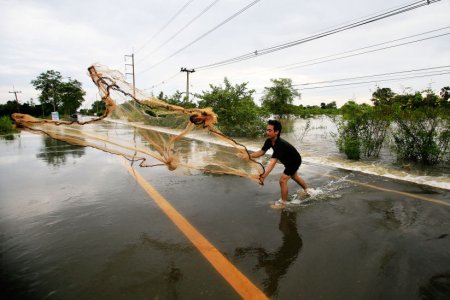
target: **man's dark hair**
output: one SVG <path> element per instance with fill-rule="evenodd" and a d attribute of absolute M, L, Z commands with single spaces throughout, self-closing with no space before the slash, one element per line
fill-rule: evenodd
<path fill-rule="evenodd" d="M 279 138 L 282 130 L 282 126 L 280 122 L 276 120 L 269 120 L 268 123 L 268 125 L 272 125 L 274 129 L 274 131 L 278 131 L 278 136 Z"/>

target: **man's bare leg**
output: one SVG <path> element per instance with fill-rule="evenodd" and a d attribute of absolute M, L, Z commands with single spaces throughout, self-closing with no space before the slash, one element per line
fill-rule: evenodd
<path fill-rule="evenodd" d="M 288 185 L 287 183 L 288 181 L 291 177 L 283 173 L 281 176 L 279 181 L 280 185 L 281 194 L 281 198 L 283 201 L 287 201 L 288 197 Z"/>
<path fill-rule="evenodd" d="M 308 189 L 307 191 L 308 188 L 306 183 L 303 178 L 299 176 L 297 172 L 291 177 L 291 178 L 304 189 L 305 193 L 309 194 L 308 193 Z"/>

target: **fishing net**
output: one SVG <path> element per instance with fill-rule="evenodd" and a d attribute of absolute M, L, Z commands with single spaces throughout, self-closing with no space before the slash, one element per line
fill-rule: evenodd
<path fill-rule="evenodd" d="M 208 173 L 236 175 L 259 181 L 259 176 L 265 172 L 262 164 L 252 159 L 246 147 L 242 144 L 220 132 L 215 126 L 217 122 L 217 115 L 209 108 L 202 109 L 196 108 L 189 109 L 167 103 L 148 95 L 129 84 L 121 73 L 100 65 L 94 65 L 88 68 L 90 76 L 97 87 L 107 109 L 102 116 L 72 120 L 52 120 L 35 118 L 29 115 L 16 113 L 12 115 L 17 127 L 37 133 L 45 134 L 55 139 L 75 145 L 88 146 L 121 156 L 132 162 L 136 162 L 142 167 L 166 166 L 170 170 L 182 169 L 188 171 L 195 170 Z"/>

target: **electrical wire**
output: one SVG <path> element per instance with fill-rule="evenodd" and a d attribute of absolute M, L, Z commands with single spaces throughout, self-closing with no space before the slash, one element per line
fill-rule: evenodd
<path fill-rule="evenodd" d="M 284 70 L 294 69 L 327 62 L 341 59 L 360 55 L 392 48 L 404 45 L 431 39 L 448 35 L 450 35 L 450 33 L 447 33 L 425 38 L 395 45 L 376 49 L 342 57 L 335 58 L 331 59 L 303 65 L 281 69 L 285 66 L 275 68 L 271 70 L 277 69 Z M 308 60 L 300 63 L 304 63 L 309 61 L 313 61 L 342 54 L 354 52 L 363 49 L 396 41 L 402 40 L 413 37 L 449 28 L 450 26 L 426 32 L 419 34 L 406 37 L 374 45 L 364 47 L 357 49 L 339 53 L 319 58 Z M 299 84 L 293 84 L 293 86 L 302 85 L 309 85 L 328 82 L 337 81 L 342 81 L 348 79 L 359 79 L 383 75 L 395 74 L 400 73 L 413 72 L 423 70 L 433 69 L 437 68 L 450 67 L 450 66 L 445 66 L 429 68 L 413 70 L 396 72 L 379 74 L 380 75 L 374 75 L 362 76 L 350 78 L 333 80 L 329 81 L 311 83 Z M 166 83 L 174 78 L 181 73 L 177 72 L 176 74 L 165 80 L 148 88 L 143 90 L 149 90 Z M 299 64 L 298 62 L 293 65 Z M 292 65 L 285 65 L 290 66 Z"/>
<path fill-rule="evenodd" d="M 276 70 L 289 70 L 322 63 L 341 59 L 360 55 L 393 48 L 405 45 L 423 41 L 444 36 L 450 34 L 450 33 L 446 33 L 407 42 L 380 48 L 362 52 L 356 53 L 350 55 L 324 60 L 323 59 L 329 58 L 350 53 L 383 45 L 404 40 L 423 35 L 439 31 L 450 28 L 450 26 L 446 26 L 441 28 L 405 37 L 384 42 L 363 47 L 334 54 L 329 55 L 294 63 L 289 64 L 272 68 L 268 70 L 265 70 L 253 72 L 251 74 L 264 72 L 268 72 Z"/>
<path fill-rule="evenodd" d="M 154 64 L 140 72 L 140 74 L 144 73 L 152 69 L 157 66 L 173 57 L 194 44 L 211 33 L 227 23 L 250 8 L 262 0 L 254 0 L 249 4 L 242 8 L 231 16 L 226 19 L 214 27 L 197 38 L 183 47 L 173 53 L 167 57 Z"/>
<path fill-rule="evenodd" d="M 376 15 L 372 17 L 333 29 L 298 40 L 254 51 L 249 53 L 225 60 L 216 63 L 195 67 L 196 71 L 201 71 L 206 69 L 210 69 L 246 60 L 271 53 L 282 50 L 308 42 L 357 27 L 364 25 L 390 17 L 416 9 L 426 5 L 433 4 L 442 0 L 429 0 L 423 1 L 417 1 L 383 13 Z"/>
<path fill-rule="evenodd" d="M 189 0 L 173 15 L 165 25 L 148 40 L 134 53 L 137 53 L 144 48 L 147 44 L 151 42 L 163 31 L 181 14 L 181 12 L 185 10 L 194 0 Z"/>
<path fill-rule="evenodd" d="M 147 57 L 156 52 L 160 49 L 165 45 L 171 41 L 182 32 L 185 30 L 194 22 L 209 10 L 216 4 L 221 0 L 215 0 L 196 16 L 190 20 L 187 24 L 183 26 L 175 33 L 166 40 L 160 45 L 152 51 L 146 55 L 141 58 L 138 62 L 141 62 L 147 58 Z"/>
<path fill-rule="evenodd" d="M 319 84 L 334 82 L 344 81 L 348 81 L 358 79 L 368 78 L 373 77 L 390 76 L 407 73 L 416 72 L 420 72 L 439 69 L 445 68 L 449 68 L 450 66 L 450 65 L 446 65 L 444 66 L 433 67 L 418 69 L 414 69 L 410 70 L 393 72 L 385 73 L 370 75 L 354 77 L 338 79 L 323 81 L 316 82 L 312 82 L 300 84 L 292 84 L 292 86 L 303 86 Z M 444 72 L 450 71 L 450 70 L 438 70 L 438 73 L 439 72 L 446 71 Z M 437 71 L 432 71 L 435 72 Z"/>
<path fill-rule="evenodd" d="M 444 33 L 446 34 L 442 34 L 417 40 L 412 41 L 399 44 L 385 47 L 367 51 L 362 52 L 337 58 L 331 59 L 326 60 L 314 63 L 306 64 L 294 67 L 286 68 L 285 70 L 300 68 L 304 67 L 323 63 L 341 59 L 357 56 L 369 53 L 380 51 L 397 47 L 405 45 L 411 44 L 428 40 L 448 35 L 450 35 L 450 33 Z"/>
<path fill-rule="evenodd" d="M 143 89 L 144 90 L 149 90 L 154 89 L 154 88 L 166 83 L 169 81 L 170 81 L 182 73 L 178 72 L 176 73 L 170 77 L 162 81 L 147 88 Z"/>
<path fill-rule="evenodd" d="M 407 79 L 420 78 L 434 76 L 438 76 L 450 74 L 450 70 L 442 70 L 442 71 L 427 73 L 429 74 L 425 74 L 410 76 L 397 78 L 385 79 L 374 80 L 350 83 L 346 83 L 330 85 L 314 87 L 308 87 L 299 89 L 295 89 L 299 91 L 317 89 L 334 87 L 345 86 L 358 85 L 370 83 L 374 83 L 390 81 L 394 81 Z"/>

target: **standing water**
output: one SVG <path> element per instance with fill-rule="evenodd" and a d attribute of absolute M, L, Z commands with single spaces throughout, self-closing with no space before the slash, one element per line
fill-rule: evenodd
<path fill-rule="evenodd" d="M 357 171 L 369 174 L 421 184 L 447 189 L 450 189 L 450 165 L 430 166 L 431 167 L 405 165 L 397 163 L 395 154 L 393 151 L 388 138 L 383 147 L 379 158 L 373 159 L 363 159 L 356 161 L 347 159 L 343 153 L 340 153 L 336 144 L 337 134 L 337 126 L 330 117 L 324 116 L 307 119 L 291 119 L 284 122 L 287 132 L 282 133 L 282 137 L 295 146 L 301 153 L 304 162 L 315 163 L 327 166 L 331 166 L 353 171 Z M 261 140 L 256 141 L 244 141 L 254 149 L 259 149 L 262 144 Z"/>
<path fill-rule="evenodd" d="M 299 148 L 306 163 L 300 169 L 313 190 L 310 201 L 283 211 L 270 209 L 270 204 L 279 197 L 278 177 L 282 170 L 278 165 L 262 187 L 247 179 L 233 176 L 172 172 L 163 167 L 144 168 L 134 167 L 161 195 L 220 251 L 233 265 L 271 299 L 448 299 L 450 292 L 450 211 L 448 203 L 450 191 L 382 177 L 394 170 L 387 159 L 377 163 L 377 168 L 386 170 L 382 176 L 373 176 L 370 162 L 357 163 L 363 173 L 347 171 L 354 166 L 340 155 L 329 132 L 335 129 L 326 117 L 312 120 L 308 131 L 302 136 L 307 121 L 297 119 L 293 124 L 294 130 L 283 135 Z M 120 157 L 93 148 L 73 146 L 44 136 L 23 132 L 11 138 L 0 140 L 0 286 L 2 299 L 240 299 L 239 295 L 204 258 L 130 175 Z M 191 160 L 201 159 L 201 152 L 217 158 L 228 155 L 223 147 L 208 142 L 206 137 L 202 140 L 180 141 L 180 150 Z M 133 137 L 135 129 L 122 124 L 106 122 L 93 125 L 96 132 L 112 132 L 125 138 Z M 244 142 L 252 148 L 260 148 L 264 138 Z M 356 184 L 357 180 L 386 190 L 377 190 Z M 423 175 L 409 175 L 418 182 Z M 415 196 L 440 202 L 424 201 L 411 196 Z M 332 164 L 341 165 L 344 169 L 333 168 Z M 298 187 L 290 185 L 291 192 Z M 407 191 L 407 195 L 394 192 Z"/>

